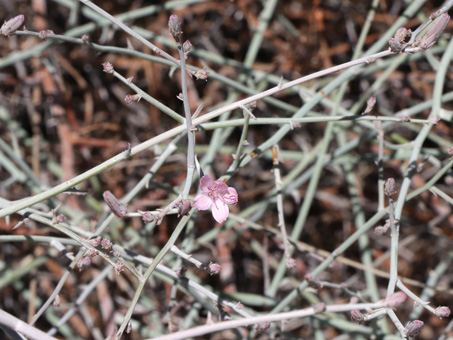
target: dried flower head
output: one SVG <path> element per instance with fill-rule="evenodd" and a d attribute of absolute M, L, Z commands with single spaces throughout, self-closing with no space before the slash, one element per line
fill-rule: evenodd
<path fill-rule="evenodd" d="M 24 22 L 24 15 L 19 15 L 9 20 L 4 22 L 4 23 L 1 27 L 1 33 L 5 36 L 11 36 L 16 30 L 20 28 Z"/>
<path fill-rule="evenodd" d="M 222 181 L 214 181 L 210 176 L 206 175 L 200 179 L 200 188 L 202 192 L 194 198 L 193 206 L 200 210 L 206 210 L 212 207 L 212 213 L 215 220 L 219 223 L 223 223 L 227 218 L 229 214 L 229 210 L 228 205 L 235 204 L 238 202 L 238 195 L 235 189 L 231 187 L 228 187 L 226 183 Z"/>

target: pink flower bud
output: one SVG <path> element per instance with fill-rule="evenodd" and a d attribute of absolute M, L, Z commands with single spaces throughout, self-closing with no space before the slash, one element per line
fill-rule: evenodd
<path fill-rule="evenodd" d="M 107 190 L 107 191 L 104 192 L 103 196 L 104 200 L 112 212 L 118 217 L 124 217 L 127 213 L 127 209 L 126 205 L 118 200 L 111 192 Z"/>
<path fill-rule="evenodd" d="M 87 269 L 91 264 L 91 259 L 88 257 L 83 257 L 77 264 L 77 266 L 80 272 L 81 271 Z"/>
<path fill-rule="evenodd" d="M 263 323 L 256 324 L 254 329 L 256 333 L 261 334 L 265 332 L 270 326 L 270 323 L 268 322 L 261 322 Z"/>
<path fill-rule="evenodd" d="M 39 32 L 39 36 L 42 40 L 46 40 L 46 39 L 49 34 L 53 34 L 55 33 L 51 30 L 43 30 Z"/>
<path fill-rule="evenodd" d="M 425 50 L 430 48 L 436 43 L 438 39 L 445 29 L 450 19 L 450 16 L 446 13 L 445 13 L 438 17 L 437 17 L 427 32 L 421 39 L 420 44 L 419 43 L 420 48 L 425 49 Z"/>
<path fill-rule="evenodd" d="M 145 223 L 149 223 L 153 222 L 158 221 L 159 218 L 155 215 L 153 214 L 149 211 L 138 211 L 141 215 L 144 222 Z"/>
<path fill-rule="evenodd" d="M 181 266 L 176 272 L 176 276 L 177 274 L 178 278 L 182 278 L 185 277 L 186 271 L 187 273 L 187 268 L 183 266 Z"/>
<path fill-rule="evenodd" d="M 101 238 L 99 237 L 96 238 L 89 241 L 94 247 L 98 247 L 99 246 L 101 242 Z"/>
<path fill-rule="evenodd" d="M 109 62 L 105 62 L 101 64 L 103 67 L 103 71 L 107 73 L 112 74 L 114 73 L 114 70 L 113 65 Z"/>
<path fill-rule="evenodd" d="M 115 273 L 118 275 L 120 275 L 121 272 L 124 271 L 124 264 L 121 262 L 119 261 L 118 260 L 114 266 Z"/>
<path fill-rule="evenodd" d="M 351 311 L 351 320 L 359 324 L 361 324 L 365 319 L 365 315 L 360 312 L 359 310 L 355 309 Z"/>
<path fill-rule="evenodd" d="M 396 189 L 395 182 L 393 178 L 390 178 L 386 180 L 385 187 L 384 186 L 385 193 L 388 197 L 392 197 L 396 192 Z"/>
<path fill-rule="evenodd" d="M 127 94 L 129 95 L 126 95 L 125 99 L 124 99 L 127 104 L 130 104 L 134 102 L 139 102 L 142 97 L 142 96 L 138 94 L 131 95 Z"/>
<path fill-rule="evenodd" d="M 103 248 L 108 250 L 111 249 L 112 245 L 112 242 L 110 240 L 103 238 L 101 242 L 102 249 Z"/>
<path fill-rule="evenodd" d="M 186 199 L 184 199 L 176 205 L 176 208 L 178 212 L 178 217 L 188 215 L 188 214 L 192 207 L 192 202 Z"/>
<path fill-rule="evenodd" d="M 398 42 L 403 43 L 405 42 L 407 38 L 409 38 L 412 34 L 411 30 L 404 27 L 402 27 L 398 29 L 395 34 L 394 37 Z"/>
<path fill-rule="evenodd" d="M 58 307 L 60 306 L 60 298 L 58 294 L 57 294 L 54 299 L 53 304 L 53 306 Z"/>
<path fill-rule="evenodd" d="M 179 20 L 177 16 L 178 15 L 171 15 L 168 23 L 170 33 L 177 42 L 179 42 L 179 38 L 182 33 L 181 27 L 182 23 Z"/>
<path fill-rule="evenodd" d="M 89 40 L 89 35 L 88 34 L 84 34 L 81 39 L 82 39 L 83 42 L 88 42 Z"/>
<path fill-rule="evenodd" d="M 323 285 L 322 284 L 319 280 L 313 277 L 312 275 L 308 274 L 305 276 L 305 280 L 309 283 L 308 284 L 311 288 L 318 289 L 322 288 Z"/>
<path fill-rule="evenodd" d="M 189 40 L 186 40 L 183 45 L 183 50 L 185 58 L 186 60 L 191 49 L 192 45 Z"/>
<path fill-rule="evenodd" d="M 423 329 L 424 324 L 423 322 L 419 320 L 414 320 L 416 321 L 412 321 L 408 322 L 403 332 L 404 332 L 404 334 L 412 338 L 418 336 L 421 332 L 422 327 Z"/>
<path fill-rule="evenodd" d="M 451 311 L 450 311 L 449 307 L 445 306 L 438 306 L 435 311 L 435 315 L 441 318 L 445 318 L 450 316 Z"/>
<path fill-rule="evenodd" d="M 403 51 L 403 47 L 399 41 L 395 38 L 390 38 L 389 41 L 389 46 L 392 52 L 399 53 Z"/>
<path fill-rule="evenodd" d="M 403 292 L 397 292 L 393 294 L 386 298 L 386 303 L 387 307 L 391 308 L 395 308 L 397 307 L 406 301 L 407 297 L 405 293 Z"/>
<path fill-rule="evenodd" d="M 5 36 L 10 36 L 24 23 L 24 15 L 19 15 L 7 21 L 5 21 L 0 30 L 1 30 L 1 34 Z"/>
<path fill-rule="evenodd" d="M 374 231 L 375 235 L 380 236 L 384 235 L 387 232 L 388 228 L 384 226 L 379 226 L 374 229 Z"/>
<path fill-rule="evenodd" d="M 373 109 L 376 103 L 376 97 L 370 97 L 367 101 L 367 105 L 362 115 L 365 115 L 371 112 Z"/>
<path fill-rule="evenodd" d="M 221 267 L 219 264 L 211 262 L 208 267 L 208 271 L 210 275 L 216 275 L 220 273 Z"/>
<path fill-rule="evenodd" d="M 199 79 L 206 80 L 207 80 L 209 74 L 204 68 L 199 70 L 194 74 L 197 80 Z"/>

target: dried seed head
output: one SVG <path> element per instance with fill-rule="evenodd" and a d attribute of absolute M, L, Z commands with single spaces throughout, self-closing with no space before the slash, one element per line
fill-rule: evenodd
<path fill-rule="evenodd" d="M 404 330 L 403 329 L 404 334 L 412 338 L 418 336 L 421 332 L 422 327 L 423 329 L 424 324 L 423 322 L 419 320 L 414 320 L 416 321 L 412 321 L 408 322 Z"/>
<path fill-rule="evenodd" d="M 1 33 L 5 36 L 11 36 L 16 30 L 20 28 L 24 22 L 24 15 L 19 15 L 9 20 L 4 22 L 4 23 L 1 27 Z"/>

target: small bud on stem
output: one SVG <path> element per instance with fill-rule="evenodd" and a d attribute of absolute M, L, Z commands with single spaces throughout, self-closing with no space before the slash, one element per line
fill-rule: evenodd
<path fill-rule="evenodd" d="M 19 15 L 7 21 L 5 21 L 1 28 L 1 33 L 5 36 L 11 36 L 16 30 L 20 28 L 24 22 L 24 15 Z"/>

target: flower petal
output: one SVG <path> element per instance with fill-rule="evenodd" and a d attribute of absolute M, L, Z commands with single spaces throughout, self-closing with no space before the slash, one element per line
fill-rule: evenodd
<path fill-rule="evenodd" d="M 193 206 L 200 210 L 205 210 L 209 209 L 212 203 L 212 201 L 210 197 L 204 193 L 201 193 L 194 198 L 194 201 Z"/>
<path fill-rule="evenodd" d="M 215 183 L 213 179 L 208 175 L 205 175 L 201 178 L 200 183 L 200 189 L 204 192 L 208 192 L 214 187 Z"/>
<path fill-rule="evenodd" d="M 228 187 L 228 192 L 224 195 L 221 198 L 222 201 L 227 204 L 233 204 L 235 205 L 238 201 L 238 195 L 236 189 L 232 187 Z"/>
<path fill-rule="evenodd" d="M 217 200 L 212 206 L 212 213 L 215 220 L 219 223 L 223 223 L 227 218 L 229 214 L 229 210 L 227 205 L 223 202 L 219 200 Z"/>

